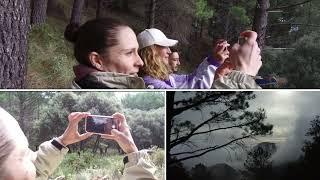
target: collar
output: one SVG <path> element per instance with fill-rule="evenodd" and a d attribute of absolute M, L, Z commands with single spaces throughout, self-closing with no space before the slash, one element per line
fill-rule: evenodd
<path fill-rule="evenodd" d="M 93 68 L 82 64 L 78 64 L 80 65 L 75 65 L 73 68 L 75 76 L 75 81 L 79 81 L 88 75 L 94 72 L 99 72 L 99 70 Z"/>
<path fill-rule="evenodd" d="M 74 67 L 74 71 L 76 78 L 75 77 L 75 82 L 84 80 L 88 82 L 90 85 L 90 81 L 93 84 L 101 84 L 101 87 L 105 87 L 111 89 L 141 89 L 145 88 L 145 85 L 143 79 L 137 76 L 124 74 L 120 73 L 108 72 L 99 71 L 97 70 L 84 65 L 78 65 Z"/>

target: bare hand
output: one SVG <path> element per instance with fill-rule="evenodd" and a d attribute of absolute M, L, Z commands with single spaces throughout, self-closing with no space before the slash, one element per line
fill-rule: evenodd
<path fill-rule="evenodd" d="M 234 67 L 232 63 L 228 60 L 227 60 L 216 70 L 214 78 L 215 80 L 227 75 L 230 73 L 231 73 L 232 70 L 234 70 Z"/>
<path fill-rule="evenodd" d="M 252 76 L 256 76 L 262 64 L 260 52 L 261 52 L 256 41 L 257 37 L 257 33 L 253 31 L 245 31 L 241 33 L 241 37 L 245 38 L 245 42 L 240 46 L 239 44 L 235 44 L 232 48 L 230 54 L 230 60 L 234 65 L 236 69 L 236 70 L 241 71 L 247 74 Z"/>
<path fill-rule="evenodd" d="M 228 47 L 231 45 L 225 40 L 222 40 L 218 41 L 214 48 L 214 55 L 213 53 L 214 58 L 218 60 L 221 64 L 227 59 L 229 58 L 229 52 Z"/>
<path fill-rule="evenodd" d="M 89 132 L 80 135 L 78 129 L 78 124 L 82 119 L 87 117 L 91 113 L 83 112 L 72 112 L 68 117 L 69 123 L 67 128 L 65 131 L 59 138 L 61 142 L 64 146 L 78 142 L 86 139 L 92 135 L 92 133 L 87 133 Z"/>
<path fill-rule="evenodd" d="M 116 114 L 112 115 L 113 117 L 117 122 L 119 126 L 119 130 L 114 129 L 111 131 L 112 135 L 102 135 L 102 137 L 106 139 L 110 139 L 115 140 L 126 154 L 128 154 L 134 152 L 138 152 L 138 150 L 131 135 L 128 124 L 127 125 L 126 119 L 124 115 L 119 113 L 114 113 Z"/>

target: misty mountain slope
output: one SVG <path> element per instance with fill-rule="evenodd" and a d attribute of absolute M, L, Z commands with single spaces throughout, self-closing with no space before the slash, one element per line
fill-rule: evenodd
<path fill-rule="evenodd" d="M 240 173 L 238 171 L 227 164 L 221 163 L 223 164 L 217 164 L 212 166 L 208 168 L 208 170 L 213 178 L 213 179 L 222 180 L 240 180 Z"/>

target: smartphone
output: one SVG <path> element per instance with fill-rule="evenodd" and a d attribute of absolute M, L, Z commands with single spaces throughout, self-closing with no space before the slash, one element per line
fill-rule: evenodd
<path fill-rule="evenodd" d="M 247 37 L 241 36 L 238 38 L 238 45 L 239 43 L 242 47 L 243 43 L 244 45 L 247 40 Z"/>
<path fill-rule="evenodd" d="M 90 132 L 96 134 L 111 134 L 111 130 L 114 129 L 118 129 L 119 128 L 117 123 L 112 116 L 91 115 L 90 115 L 85 119 L 85 130 L 86 132 Z"/>

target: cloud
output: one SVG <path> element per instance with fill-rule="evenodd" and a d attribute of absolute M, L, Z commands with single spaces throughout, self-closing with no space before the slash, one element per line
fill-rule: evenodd
<path fill-rule="evenodd" d="M 320 106 L 320 92 L 310 92 L 288 91 L 270 91 L 266 92 L 254 92 L 258 97 L 250 102 L 250 110 L 255 110 L 258 108 L 264 108 L 267 113 L 267 122 L 274 125 L 273 135 L 268 137 L 258 137 L 256 141 L 246 141 L 250 146 L 254 146 L 254 145 L 264 141 L 269 141 L 277 143 L 278 150 L 273 157 L 274 163 L 279 163 L 297 159 L 302 153 L 301 149 L 304 141 L 306 132 L 309 127 L 311 121 L 316 114 L 320 114 L 319 108 Z M 199 158 L 190 160 L 184 162 L 189 168 L 200 162 L 209 166 L 219 163 L 227 163 L 237 167 L 241 167 L 245 158 L 245 153 L 241 152 L 237 153 L 240 157 L 230 162 L 230 154 L 228 154 L 226 150 L 217 150 L 209 153 Z M 199 145 L 206 145 L 213 142 L 217 143 L 226 141 L 231 136 L 229 135 L 238 132 L 227 132 L 216 134 L 216 132 L 212 138 L 200 137 L 193 139 Z M 199 120 L 201 114 L 190 111 L 180 116 L 181 119 L 187 119 L 194 122 Z M 203 111 L 205 119 L 205 111 Z"/>

